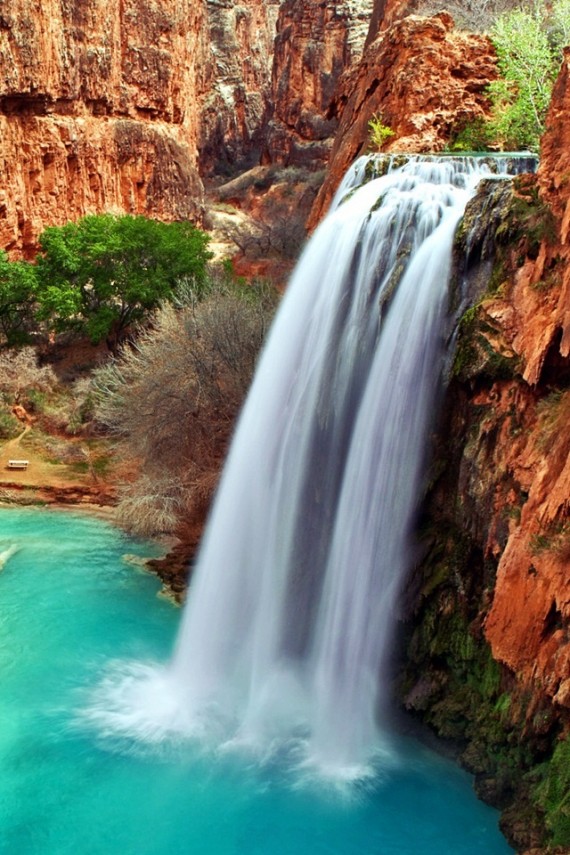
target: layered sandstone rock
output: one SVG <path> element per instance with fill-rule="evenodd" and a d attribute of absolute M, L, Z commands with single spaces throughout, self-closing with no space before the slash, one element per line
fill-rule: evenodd
<path fill-rule="evenodd" d="M 345 0 L 332 4 L 311 1 L 285 0 L 280 11 L 274 55 L 272 93 L 274 108 L 268 130 L 263 162 L 287 165 L 320 166 L 327 162 L 338 118 L 329 115 L 342 73 L 360 57 L 372 14 L 373 0 Z"/>
<path fill-rule="evenodd" d="M 431 18 L 410 16 L 398 21 L 368 46 L 360 63 L 344 77 L 331 112 L 341 117 L 326 178 L 311 214 L 308 227 L 313 228 L 324 213 L 342 176 L 350 164 L 368 148 L 368 123 L 374 115 L 393 130 L 394 136 L 384 150 L 404 152 L 440 152 L 449 141 L 452 133 L 477 117 L 484 116 L 487 105 L 485 89 L 497 75 L 496 64 L 492 46 L 486 37 L 456 30 L 450 14 L 441 13 Z"/>
<path fill-rule="evenodd" d="M 0 160 L 3 178 L 0 187 L 0 245 L 12 251 L 32 252 L 38 234 L 44 227 L 103 210 L 148 214 L 166 219 L 199 218 L 202 210 L 202 188 L 195 164 L 198 122 L 196 53 L 198 34 L 203 23 L 203 7 L 194 0 L 120 0 L 53 0 L 44 4 L 29 0 L 15 0 L 0 16 Z"/>

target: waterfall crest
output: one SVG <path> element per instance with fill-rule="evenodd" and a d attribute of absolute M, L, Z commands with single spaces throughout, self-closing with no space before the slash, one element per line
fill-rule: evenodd
<path fill-rule="evenodd" d="M 490 175 L 489 164 L 469 158 L 413 158 L 364 184 L 366 161 L 360 161 L 348 173 L 328 215 L 307 246 L 281 305 L 239 422 L 203 541 L 173 660 L 165 670 L 147 669 L 145 691 L 136 678 L 114 690 L 114 727 L 157 734 L 174 731 L 261 748 L 287 742 L 302 746 L 303 761 L 332 776 L 360 775 L 376 750 L 386 691 L 383 679 L 401 585 L 411 562 L 411 529 L 420 496 L 426 446 L 442 381 L 446 339 L 449 333 L 448 284 L 454 230 L 481 177 Z"/>

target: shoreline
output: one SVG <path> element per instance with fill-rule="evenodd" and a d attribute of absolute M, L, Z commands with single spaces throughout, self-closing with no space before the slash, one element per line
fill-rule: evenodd
<path fill-rule="evenodd" d="M 159 594 L 170 599 L 175 603 L 181 604 L 176 592 L 154 568 L 152 563 L 157 561 L 164 562 L 180 542 L 179 538 L 174 535 L 168 534 L 158 535 L 154 537 L 141 537 L 133 534 L 122 528 L 117 519 L 116 512 L 116 504 L 112 502 L 91 502 L 76 498 L 66 501 L 60 497 L 47 499 L 38 495 L 34 499 L 30 496 L 21 496 L 7 499 L 2 496 L 4 484 L 0 486 L 0 512 L 4 509 L 27 509 L 36 511 L 77 513 L 86 514 L 106 522 L 123 532 L 126 536 L 148 541 L 158 546 L 163 554 L 157 557 L 150 556 L 144 559 L 144 570 L 157 578 L 163 586 Z M 35 492 L 39 493 L 51 492 L 49 488 L 36 488 Z"/>

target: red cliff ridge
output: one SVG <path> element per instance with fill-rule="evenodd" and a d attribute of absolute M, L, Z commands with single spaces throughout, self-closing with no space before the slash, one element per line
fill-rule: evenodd
<path fill-rule="evenodd" d="M 368 122 L 376 114 L 394 133 L 393 142 L 385 146 L 384 151 L 413 152 L 438 152 L 449 142 L 451 130 L 484 114 L 487 106 L 485 87 L 497 76 L 496 63 L 492 47 L 487 37 L 455 30 L 453 18 L 447 13 L 443 12 L 431 18 L 412 16 L 397 21 L 369 44 L 360 63 L 344 76 L 331 111 L 340 118 L 326 178 L 310 215 L 308 226 L 311 230 L 322 217 L 344 172 L 359 155 L 367 152 Z M 399 6 L 390 13 L 396 16 Z"/>

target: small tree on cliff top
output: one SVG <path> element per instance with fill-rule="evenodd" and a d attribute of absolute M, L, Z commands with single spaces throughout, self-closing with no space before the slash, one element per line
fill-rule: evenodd
<path fill-rule="evenodd" d="M 508 11 L 496 17 L 489 33 L 497 54 L 500 77 L 487 88 L 491 103 L 491 120 L 478 119 L 458 129 L 451 150 L 478 150 L 491 148 L 505 150 L 528 149 L 538 151 L 553 87 L 558 71 L 564 48 L 570 41 L 570 0 L 555 0 L 549 8 L 540 0 L 523 7 Z"/>
<path fill-rule="evenodd" d="M 199 291 L 205 280 L 207 260 L 212 256 L 207 250 L 208 236 L 189 223 L 181 222 L 166 224 L 139 216 L 116 216 L 105 214 L 85 217 L 77 223 L 45 229 L 39 240 L 41 252 L 37 260 L 38 285 L 37 290 L 38 318 L 46 322 L 56 331 L 75 329 L 88 335 L 95 344 L 104 339 L 118 341 L 127 326 L 142 320 L 165 299 L 171 298 L 179 282 L 189 278 Z"/>
<path fill-rule="evenodd" d="M 496 50 L 501 78 L 490 86 L 489 91 L 492 102 L 492 117 L 487 129 L 490 139 L 505 149 L 528 148 L 532 150 L 538 150 L 553 86 L 559 67 L 563 48 L 568 42 L 570 35 L 570 0 L 556 0 L 549 13 L 543 2 L 537 2 L 529 9 L 516 9 L 498 17 L 491 30 L 490 35 Z"/>

